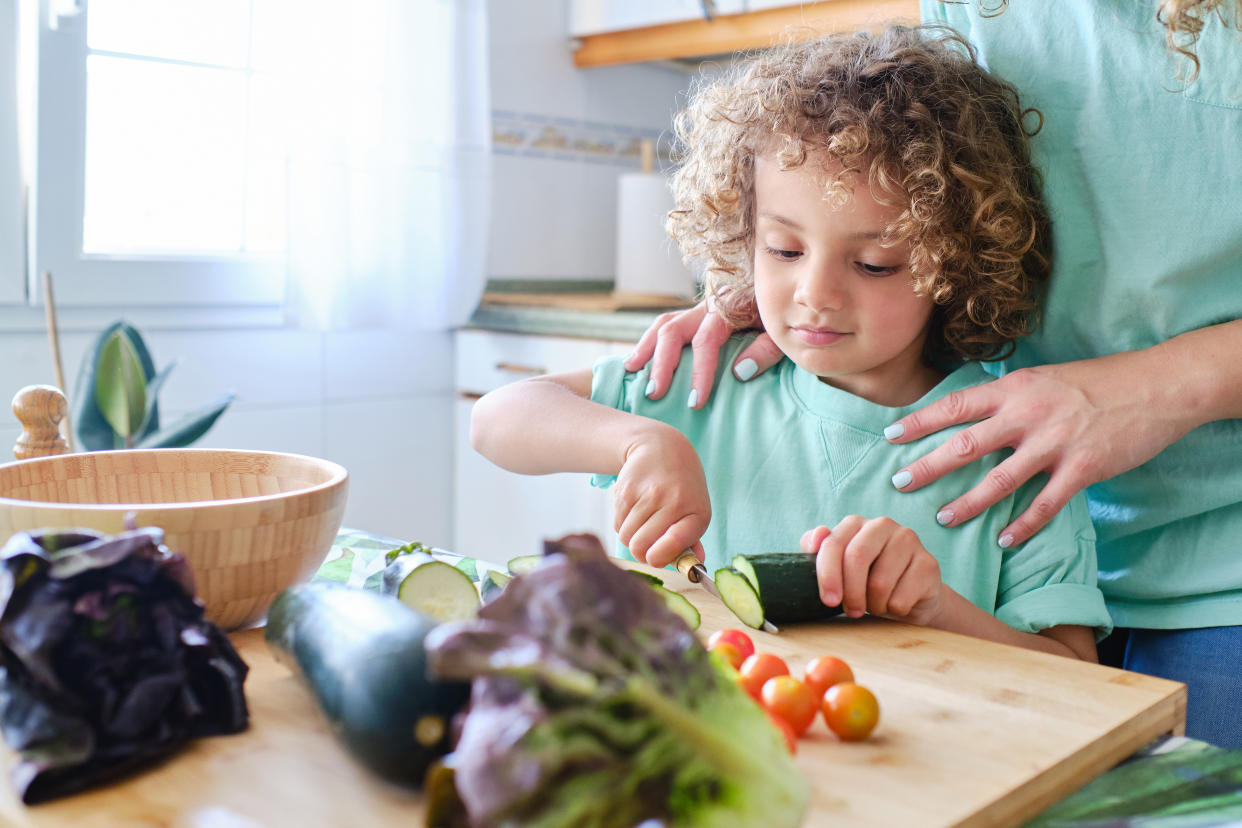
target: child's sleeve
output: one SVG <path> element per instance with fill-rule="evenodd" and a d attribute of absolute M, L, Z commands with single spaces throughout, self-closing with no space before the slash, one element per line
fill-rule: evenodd
<path fill-rule="evenodd" d="M 1095 628 L 1097 642 L 1112 631 L 1113 624 L 1097 582 L 1095 533 L 1090 521 L 1085 496 L 1080 492 L 1052 521 L 1026 543 L 1005 551 L 1002 560 L 996 617 L 1018 630 L 1034 633 L 1056 625 L 1079 625 Z M 1021 488 L 1014 499 L 1011 521 L 1025 510 L 1047 481 L 1046 475 L 1039 475 Z"/>

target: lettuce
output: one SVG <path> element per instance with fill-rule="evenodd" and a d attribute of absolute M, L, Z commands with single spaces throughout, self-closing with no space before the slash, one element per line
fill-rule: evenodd
<path fill-rule="evenodd" d="M 454 770 L 457 793 L 472 825 L 630 827 L 651 820 L 678 826 L 796 826 L 807 800 L 806 783 L 766 714 L 734 683 L 728 668 L 710 656 L 684 622 L 645 584 L 610 563 L 596 537 L 579 535 L 548 544 L 542 566 L 516 579 L 472 621 L 443 624 L 427 637 L 431 669 L 442 678 L 473 680 L 471 702 L 453 753 L 445 761 Z"/>

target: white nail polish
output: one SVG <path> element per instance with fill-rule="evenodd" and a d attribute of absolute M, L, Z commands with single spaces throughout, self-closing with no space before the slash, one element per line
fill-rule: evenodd
<path fill-rule="evenodd" d="M 656 384 L 654 380 L 649 380 L 645 388 L 644 394 L 647 398 L 651 398 L 654 393 L 656 389 Z"/>
<path fill-rule="evenodd" d="M 998 540 L 998 544 L 1002 549 L 1006 549 L 1012 546 L 1015 540 L 1012 534 L 1007 533 L 1000 536 Z"/>
<path fill-rule="evenodd" d="M 888 440 L 893 440 L 902 437 L 905 430 L 903 425 L 899 423 L 895 423 L 886 427 L 883 431 L 883 436 Z"/>
<path fill-rule="evenodd" d="M 898 489 L 901 489 L 910 484 L 912 480 L 912 474 L 907 470 L 903 470 L 892 476 L 891 481 L 893 486 Z"/>
<path fill-rule="evenodd" d="M 753 359 L 747 358 L 737 363 L 734 368 L 734 374 L 739 380 L 744 382 L 749 380 L 755 376 L 758 371 L 757 363 Z"/>
<path fill-rule="evenodd" d="M 941 509 L 935 516 L 937 523 L 941 525 L 947 525 L 953 521 L 954 517 L 954 512 L 949 509 Z"/>
<path fill-rule="evenodd" d="M 689 395 L 687 403 L 688 408 L 693 409 L 697 407 L 699 397 L 697 389 L 692 389 Z"/>

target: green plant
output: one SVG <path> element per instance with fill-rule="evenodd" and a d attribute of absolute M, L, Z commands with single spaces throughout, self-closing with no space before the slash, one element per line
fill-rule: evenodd
<path fill-rule="evenodd" d="M 80 449 L 90 451 L 129 448 L 186 447 L 205 434 L 236 396 L 228 393 L 162 427 L 158 407 L 158 392 L 176 363 L 172 363 L 157 372 L 152 358 L 140 333 L 125 321 L 118 321 L 102 331 L 82 361 L 74 393 L 74 427 Z"/>

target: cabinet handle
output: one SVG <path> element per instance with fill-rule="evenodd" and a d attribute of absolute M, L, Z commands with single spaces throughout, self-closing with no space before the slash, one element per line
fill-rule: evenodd
<path fill-rule="evenodd" d="M 495 366 L 496 370 L 507 373 L 535 376 L 548 373 L 547 369 L 543 367 L 509 362 L 498 362 Z"/>
<path fill-rule="evenodd" d="M 457 396 L 459 400 L 461 400 L 473 402 L 479 400 L 483 395 L 481 392 L 459 391 Z"/>

